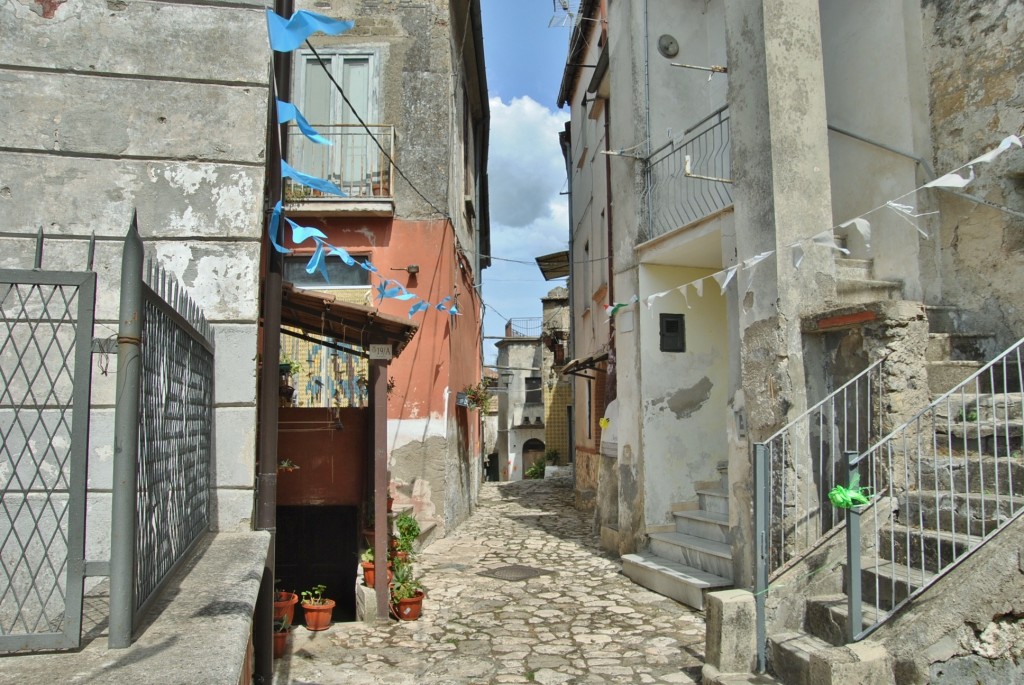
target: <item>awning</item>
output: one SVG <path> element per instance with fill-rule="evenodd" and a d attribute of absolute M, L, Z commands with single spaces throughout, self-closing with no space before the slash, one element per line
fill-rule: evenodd
<path fill-rule="evenodd" d="M 282 300 L 281 325 L 301 329 L 303 334 L 296 336 L 326 346 L 366 355 L 369 344 L 391 344 L 396 358 L 414 336 L 419 327 L 401 318 L 381 313 L 374 308 L 338 300 L 334 294 L 328 292 L 300 289 L 286 281 L 282 285 Z M 288 331 L 282 330 L 286 334 L 293 334 Z"/>
<path fill-rule="evenodd" d="M 607 360 L 609 356 L 609 352 L 603 352 L 585 357 L 574 359 L 565 364 L 561 372 L 564 375 L 574 375 L 591 378 L 581 372 L 596 368 L 597 364 Z"/>
<path fill-rule="evenodd" d="M 554 253 L 537 257 L 536 256 L 535 260 L 545 279 L 550 280 L 569 276 L 569 253 L 565 251 Z"/>

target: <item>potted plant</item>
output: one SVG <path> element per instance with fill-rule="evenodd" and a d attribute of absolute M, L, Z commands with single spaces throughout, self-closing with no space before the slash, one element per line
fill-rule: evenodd
<path fill-rule="evenodd" d="M 291 377 L 297 374 L 301 371 L 301 365 L 296 361 L 288 357 L 287 355 L 283 355 L 279 362 L 280 384 L 279 391 L 280 401 L 282 406 L 290 406 L 295 393 L 295 389 L 291 382 Z"/>
<path fill-rule="evenodd" d="M 491 396 L 488 383 L 485 379 L 474 385 L 466 386 L 462 391 L 465 396 L 469 408 L 473 409 L 486 408 Z"/>
<path fill-rule="evenodd" d="M 303 608 L 306 628 L 311 631 L 319 631 L 327 629 L 330 625 L 335 601 L 324 597 L 326 586 L 322 584 L 317 584 L 311 590 L 301 591 L 301 604 Z"/>
<path fill-rule="evenodd" d="M 375 573 L 374 552 L 372 547 L 368 547 L 360 556 L 360 562 L 363 572 L 364 585 L 371 587 L 375 587 Z M 387 566 L 387 571 L 388 579 L 390 582 L 392 575 L 390 561 Z"/>
<path fill-rule="evenodd" d="M 280 658 L 284 655 L 286 648 L 288 635 L 290 631 L 291 621 L 287 615 L 279 619 L 275 619 L 274 625 L 273 644 L 273 658 Z"/>
<path fill-rule="evenodd" d="M 417 620 L 421 615 L 424 593 L 421 582 L 414 578 L 411 561 L 396 561 L 391 590 L 391 611 L 398 619 L 408 621 Z"/>
<path fill-rule="evenodd" d="M 298 595 L 293 592 L 275 590 L 273 619 L 276 621 L 286 617 L 290 626 L 294 620 L 294 608 L 298 601 Z"/>
<path fill-rule="evenodd" d="M 414 544 L 420 534 L 421 528 L 416 518 L 407 512 L 404 512 L 395 519 L 395 528 L 398 533 L 395 556 L 405 561 L 411 556 Z"/>

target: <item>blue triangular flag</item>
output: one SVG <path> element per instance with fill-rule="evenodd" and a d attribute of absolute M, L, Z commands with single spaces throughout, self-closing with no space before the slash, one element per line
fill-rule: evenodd
<path fill-rule="evenodd" d="M 285 221 L 291 225 L 292 229 L 292 242 L 299 243 L 303 242 L 310 237 L 326 240 L 327 236 L 317 228 L 301 226 L 285 216 Z"/>
<path fill-rule="evenodd" d="M 301 184 L 328 194 L 336 195 L 342 197 L 347 197 L 347 194 L 334 184 L 329 181 L 302 173 L 296 170 L 282 160 L 281 163 L 283 177 L 292 179 Z"/>
<path fill-rule="evenodd" d="M 272 49 L 279 52 L 290 52 L 301 46 L 306 39 L 315 32 L 319 31 L 328 35 L 338 35 L 349 30 L 354 26 L 354 22 L 334 19 L 304 10 L 300 10 L 294 13 L 290 19 L 286 20 L 268 8 L 266 14 L 270 44 Z"/>
<path fill-rule="evenodd" d="M 299 111 L 295 105 L 281 100 L 277 100 L 277 109 L 278 123 L 283 124 L 294 120 L 302 133 L 308 138 L 314 142 L 325 145 L 332 145 L 333 143 L 319 134 L 308 122 Z"/>
<path fill-rule="evenodd" d="M 268 232 L 270 240 L 273 246 L 278 252 L 285 253 L 292 253 L 289 249 L 284 247 L 279 243 L 278 239 L 282 209 L 282 202 L 278 201 L 274 207 Z"/>
<path fill-rule="evenodd" d="M 347 251 L 341 248 L 329 245 L 330 250 L 329 254 L 336 254 L 348 266 L 356 266 L 357 262 L 351 257 Z"/>
<path fill-rule="evenodd" d="M 314 239 L 317 245 L 316 250 L 308 262 L 305 270 L 309 274 L 319 272 L 323 275 L 325 282 L 329 282 L 329 278 L 324 259 L 324 243 L 318 239 Z"/>
<path fill-rule="evenodd" d="M 433 307 L 438 311 L 442 312 L 446 312 L 447 308 L 443 305 L 448 301 L 452 299 L 452 296 L 447 296 L 436 305 Z"/>
<path fill-rule="evenodd" d="M 430 303 L 424 300 L 420 300 L 411 307 L 408 315 L 410 319 L 417 313 L 421 311 L 424 311 L 430 308 Z"/>

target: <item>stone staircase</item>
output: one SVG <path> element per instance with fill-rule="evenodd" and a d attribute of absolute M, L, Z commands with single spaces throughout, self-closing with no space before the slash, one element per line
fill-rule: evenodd
<path fill-rule="evenodd" d="M 871 627 L 954 562 L 982 543 L 982 538 L 1020 512 L 1024 488 L 1024 459 L 1020 454 L 1024 423 L 1020 376 L 1013 358 L 1000 363 L 999 373 L 986 373 L 938 404 L 930 414 L 927 429 L 936 435 L 917 456 L 915 482 L 896 499 L 895 518 L 879 528 L 874 551 L 861 558 L 862 627 Z M 809 674 L 812 653 L 849 642 L 847 631 L 848 603 L 846 594 L 811 597 L 806 600 L 803 630 L 768 635 L 768 669 L 784 682 L 793 685 L 812 685 Z M 983 367 L 985 358 L 994 358 L 992 337 L 957 333 L 952 308 L 929 308 L 930 337 L 926 355 L 929 388 L 934 402 Z M 843 588 L 849 587 L 848 570 L 843 563 Z"/>
<path fill-rule="evenodd" d="M 903 285 L 902 281 L 880 280 L 875 278 L 873 272 L 873 260 L 866 259 L 838 258 L 835 261 L 836 271 L 836 287 L 837 295 L 848 305 L 872 303 L 881 300 L 900 299 Z"/>
<path fill-rule="evenodd" d="M 650 533 L 648 551 L 622 556 L 623 572 L 635 582 L 656 592 L 698 609 L 704 609 L 704 592 L 732 587 L 732 556 L 729 529 L 729 508 L 725 474 L 716 487 L 697 490 L 697 510 L 674 507 L 675 531 Z"/>

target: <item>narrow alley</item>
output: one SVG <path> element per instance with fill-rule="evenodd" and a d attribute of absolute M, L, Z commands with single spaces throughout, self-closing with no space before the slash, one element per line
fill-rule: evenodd
<path fill-rule="evenodd" d="M 422 616 L 418 621 L 383 624 L 340 623 L 319 634 L 297 626 L 289 640 L 286 656 L 276 661 L 276 683 L 285 684 L 527 683 L 558 684 L 643 683 L 699 683 L 704 649 L 704 620 L 701 614 L 634 584 L 620 572 L 620 563 L 601 551 L 592 532 L 591 515 L 572 508 L 572 479 L 562 478 L 483 484 L 476 512 L 452 535 L 436 542 L 417 557 L 416 569 L 427 591 Z M 503 577 L 534 570 L 541 573 L 520 581 L 481 575 L 489 571 Z"/>

